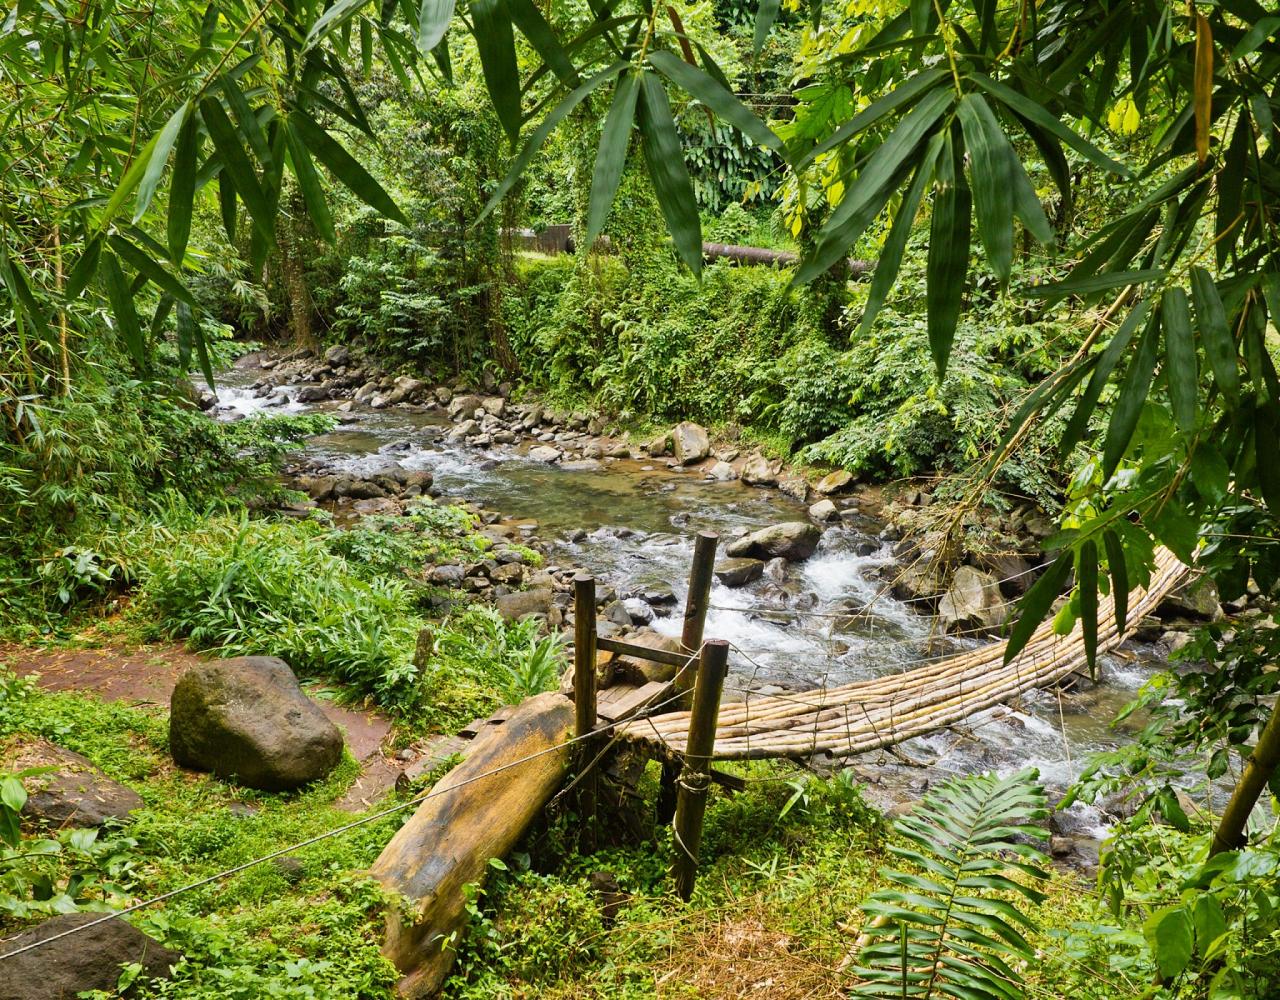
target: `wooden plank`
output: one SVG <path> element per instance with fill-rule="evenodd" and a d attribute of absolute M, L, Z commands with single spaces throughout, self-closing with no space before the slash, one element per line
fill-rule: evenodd
<path fill-rule="evenodd" d="M 632 718 L 645 709 L 670 697 L 673 690 L 673 682 L 652 681 L 640 686 L 617 685 L 600 692 L 597 707 L 597 714 L 600 720 L 607 723 L 615 723 Z"/>
<path fill-rule="evenodd" d="M 691 659 L 688 655 L 606 637 L 597 637 L 596 644 L 598 649 L 609 651 L 621 656 L 630 656 L 681 668 L 687 665 Z"/>

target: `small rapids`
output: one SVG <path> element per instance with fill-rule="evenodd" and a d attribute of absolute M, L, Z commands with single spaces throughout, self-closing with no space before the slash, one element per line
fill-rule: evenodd
<path fill-rule="evenodd" d="M 443 496 L 467 500 L 512 518 L 537 522 L 536 535 L 551 548 L 550 563 L 585 568 L 624 598 L 655 588 L 671 588 L 679 602 L 650 625 L 660 632 L 678 636 L 695 533 L 714 529 L 725 541 L 746 530 L 807 518 L 804 506 L 776 491 L 705 479 L 698 473 L 668 468 L 664 462 L 611 461 L 594 470 L 559 467 L 526 457 L 521 446 L 497 446 L 483 450 L 446 441 L 447 417 L 392 407 L 340 415 L 346 423 L 309 441 L 305 455 L 346 473 L 368 473 L 392 458 L 408 469 L 429 469 Z M 886 584 L 897 570 L 891 544 L 880 538 L 880 526 L 867 516 L 826 528 L 818 551 L 806 562 L 790 565 L 783 579 L 763 578 L 739 589 L 714 584 L 705 635 L 731 641 L 731 669 L 725 699 L 805 690 L 903 671 L 989 640 L 943 638 L 933 618 L 888 595 Z M 1051 792 L 1064 791 L 1093 752 L 1116 747 L 1126 736 L 1109 723 L 1157 666 L 1150 657 L 1123 653 L 1102 662 L 1102 684 L 1080 692 L 1035 691 L 1014 708 L 1002 706 L 975 715 L 958 727 L 909 741 L 893 752 L 872 752 L 853 765 L 861 776 L 914 797 L 952 773 L 1037 767 Z M 296 387 L 285 386 L 262 398 L 251 387 L 259 373 L 237 369 L 226 373 L 217 386 L 221 419 L 332 409 L 333 403 L 296 403 Z M 1100 812 L 1078 806 L 1057 820 L 1062 832 L 1095 837 L 1104 826 Z"/>

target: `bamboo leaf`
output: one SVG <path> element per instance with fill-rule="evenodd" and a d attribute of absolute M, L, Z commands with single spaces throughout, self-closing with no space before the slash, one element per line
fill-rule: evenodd
<path fill-rule="evenodd" d="M 1013 625 L 1005 651 L 1004 664 L 1009 664 L 1024 648 L 1036 629 L 1046 617 L 1053 603 L 1057 598 L 1074 560 L 1071 552 L 1065 549 L 1036 581 L 1019 602 L 1018 616 Z"/>
<path fill-rule="evenodd" d="M 1108 529 L 1103 536 L 1109 571 L 1112 583 L 1111 587 L 1117 630 L 1123 634 L 1127 628 L 1128 600 L 1130 588 L 1127 571 L 1126 559 L 1121 541 L 1117 533 L 1112 529 Z"/>
<path fill-rule="evenodd" d="M 1255 410 L 1254 433 L 1255 455 L 1260 492 L 1273 516 L 1280 515 L 1280 431 L 1280 401 L 1272 399 Z"/>
<path fill-rule="evenodd" d="M 140 372 L 147 369 L 147 361 L 143 335 L 133 303 L 133 297 L 116 256 L 109 252 L 102 257 L 107 292 L 117 330 L 129 355 Z"/>
<path fill-rule="evenodd" d="M 249 160 L 239 142 L 236 132 L 221 105 L 215 98 L 205 98 L 201 103 L 201 117 L 222 162 L 220 184 L 230 183 L 247 210 L 258 231 L 270 241 L 274 241 L 274 216 L 268 199 Z"/>
<path fill-rule="evenodd" d="M 783 145 L 779 137 L 733 95 L 710 76 L 667 51 L 656 51 L 649 54 L 649 62 L 674 83 L 696 98 L 758 145 L 782 152 Z"/>
<path fill-rule="evenodd" d="M 338 26 L 345 21 L 357 10 L 367 4 L 371 0 L 336 0 L 315 20 L 305 38 L 303 48 L 304 53 L 313 49 Z"/>
<path fill-rule="evenodd" d="M 1158 346 L 1158 314 L 1153 313 L 1150 323 L 1144 332 L 1137 351 L 1119 391 L 1109 424 L 1104 444 L 1102 475 L 1105 480 L 1114 472 L 1128 445 L 1143 407 L 1154 372 Z"/>
<path fill-rule="evenodd" d="M 639 87 L 639 79 L 635 73 L 629 72 L 620 77 L 603 129 L 595 163 L 591 184 L 585 245 L 588 249 L 592 247 L 606 220 L 622 176 L 631 135 Z"/>
<path fill-rule="evenodd" d="M 110 239 L 111 247 L 120 258 L 130 264 L 139 274 L 144 276 L 175 299 L 192 306 L 197 305 L 190 291 L 175 277 L 143 250 L 120 235 L 113 235 Z"/>
<path fill-rule="evenodd" d="M 336 234 L 331 213 L 318 175 L 305 144 L 294 129 L 292 122 L 286 122 L 285 134 L 290 165 L 297 181 L 310 219 L 320 236 L 331 243 L 335 242 Z"/>
<path fill-rule="evenodd" d="M 290 129 L 305 146 L 329 171 L 338 180 L 360 199 L 387 217 L 405 225 L 410 223 L 392 199 L 370 174 L 327 132 L 299 110 L 295 109 L 287 116 Z"/>
<path fill-rule="evenodd" d="M 1239 400 L 1240 383 L 1235 342 L 1228 325 L 1224 308 L 1216 286 L 1208 271 L 1201 267 L 1192 267 L 1191 278 L 1197 320 L 1203 345 L 1218 388 L 1229 405 L 1235 406 Z"/>
<path fill-rule="evenodd" d="M 985 100 L 978 93 L 970 93 L 958 104 L 958 115 L 969 154 L 974 206 L 980 236 L 993 269 L 1002 287 L 1008 284 L 1012 262 L 1013 177 L 1010 169 L 1009 144 Z"/>
<path fill-rule="evenodd" d="M 417 46 L 420 53 L 424 55 L 434 50 L 444 37 L 446 33 L 455 10 L 455 0 L 421 0 L 418 19 Z"/>
<path fill-rule="evenodd" d="M 1098 620 L 1098 557 L 1096 543 L 1090 538 L 1082 544 L 1077 556 L 1077 577 L 1082 633 L 1087 662 L 1091 669 L 1096 669 L 1097 655 Z"/>
<path fill-rule="evenodd" d="M 149 207 L 164 171 L 171 152 L 189 112 L 189 105 L 184 102 L 170 117 L 158 135 L 150 151 L 144 172 L 139 182 L 134 213 L 132 221 L 136 224 L 143 216 Z"/>
<path fill-rule="evenodd" d="M 97 272 L 104 238 L 100 233 L 87 243 L 84 251 L 69 274 L 64 291 L 67 300 L 71 301 L 79 297 Z"/>
<path fill-rule="evenodd" d="M 1196 426 L 1198 367 L 1186 292 L 1180 288 L 1170 288 L 1163 294 L 1161 311 L 1166 345 L 1166 367 L 1172 408 L 1176 423 L 1184 434 L 1190 434 Z"/>
<path fill-rule="evenodd" d="M 643 152 L 656 195 L 678 254 L 695 275 L 701 275 L 702 259 L 702 244 L 700 222 L 688 173 L 666 93 L 658 76 L 651 72 L 644 72 L 640 97 L 640 126 Z"/>
<path fill-rule="evenodd" d="M 185 123 L 177 141 L 172 178 L 170 185 L 168 215 L 166 227 L 170 259 L 176 267 L 181 268 L 189 240 L 198 172 L 199 133 L 195 116 L 191 114 Z"/>
<path fill-rule="evenodd" d="M 512 143 L 518 138 L 522 120 L 520 97 L 521 93 L 511 21 L 502 13 L 502 0 L 473 0 L 470 9 L 474 25 L 474 37 L 480 58 L 486 84 L 499 120 Z"/>
<path fill-rule="evenodd" d="M 543 14 L 531 0 L 506 0 L 506 8 L 511 18 L 545 62 L 562 82 L 571 87 L 575 87 L 581 83 L 579 75 Z"/>
<path fill-rule="evenodd" d="M 1197 10 L 1195 16 L 1196 20 L 1193 89 L 1196 152 L 1198 165 L 1203 168 L 1208 158 L 1212 109 L 1214 61 L 1212 32 L 1207 18 Z"/>
<path fill-rule="evenodd" d="M 968 273 L 970 236 L 970 197 L 963 173 L 963 149 L 953 128 L 948 134 L 946 147 L 940 156 L 927 262 L 927 282 L 926 297 L 928 337 L 939 380 L 944 377 L 959 316 Z"/>
<path fill-rule="evenodd" d="M 754 31 L 753 46 L 754 57 L 758 59 L 779 12 L 780 0 L 760 0 Z"/>

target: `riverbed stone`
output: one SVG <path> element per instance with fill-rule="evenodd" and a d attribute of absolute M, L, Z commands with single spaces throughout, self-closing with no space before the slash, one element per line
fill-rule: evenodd
<path fill-rule="evenodd" d="M 810 517 L 821 523 L 836 521 L 840 519 L 840 513 L 832 500 L 828 499 L 823 499 L 812 505 L 808 511 Z"/>
<path fill-rule="evenodd" d="M 741 478 L 744 483 L 755 486 L 772 486 L 777 484 L 777 475 L 771 463 L 762 455 L 756 454 L 748 458 L 742 469 Z"/>
<path fill-rule="evenodd" d="M 708 471 L 708 477 L 714 480 L 722 482 L 734 481 L 738 476 L 731 463 L 721 460 L 715 462 Z"/>
<path fill-rule="evenodd" d="M 547 463 L 555 463 L 561 458 L 563 453 L 560 449 L 550 445 L 540 445 L 530 449 L 528 456 L 530 459 Z"/>
<path fill-rule="evenodd" d="M 324 353 L 324 361 L 335 368 L 347 365 L 350 359 L 350 349 L 344 345 L 331 345 Z"/>
<path fill-rule="evenodd" d="M 263 791 L 282 791 L 298 787 L 328 774 L 340 761 L 343 745 L 342 733 L 303 692 L 288 664 L 278 657 L 255 656 L 200 663 L 182 673 L 171 696 L 170 745 L 174 760 L 181 766 L 207 771 Z"/>
<path fill-rule="evenodd" d="M 503 619 L 510 622 L 517 621 L 529 615 L 546 615 L 551 608 L 553 597 L 551 587 L 537 587 L 501 596 L 496 599 L 495 607 Z"/>
<path fill-rule="evenodd" d="M 744 586 L 760 578 L 764 572 L 765 562 L 759 559 L 743 557 L 727 557 L 716 562 L 714 569 L 714 574 L 717 580 L 725 586 L 735 588 Z"/>
<path fill-rule="evenodd" d="M 499 418 L 504 415 L 506 408 L 506 400 L 500 396 L 490 396 L 484 398 L 481 403 L 483 410 L 492 417 Z"/>
<path fill-rule="evenodd" d="M 296 394 L 296 401 L 300 403 L 312 403 L 327 400 L 330 396 L 330 390 L 322 386 L 309 385 L 301 387 Z"/>
<path fill-rule="evenodd" d="M 854 480 L 853 474 L 843 468 L 831 472 L 820 479 L 814 486 L 814 490 L 818 493 L 827 496 L 839 493 L 848 487 Z"/>
<path fill-rule="evenodd" d="M 58 915 L 16 935 L 0 941 L 0 952 L 7 953 L 70 931 L 77 931 L 40 947 L 6 959 L 0 965 L 0 1000 L 73 1000 L 83 993 L 97 990 L 117 996 L 116 987 L 124 965 L 140 963 L 147 978 L 168 979 L 182 955 L 163 946 L 122 919 L 106 920 L 84 930 L 85 925 L 101 920 L 103 914 L 88 912 Z"/>
<path fill-rule="evenodd" d="M 651 457 L 662 457 L 669 454 L 672 446 L 671 438 L 671 434 L 665 432 L 658 435 L 652 439 L 645 445 L 645 449 Z"/>
<path fill-rule="evenodd" d="M 583 458 L 562 463 L 562 468 L 569 471 L 595 472 L 600 471 L 603 467 L 602 463 L 597 459 L 593 458 Z"/>
<path fill-rule="evenodd" d="M 628 655 L 615 658 L 613 662 L 616 674 L 635 684 L 641 684 L 653 681 L 664 683 L 673 679 L 677 670 L 674 665 L 659 663 L 642 658 Z M 627 641 L 642 646 L 677 653 L 682 651 L 679 639 L 674 637 L 662 635 L 651 630 L 645 629 L 627 637 Z"/>
<path fill-rule="evenodd" d="M 946 592 L 939 601 L 938 614 L 946 634 L 978 630 L 993 630 L 1003 624 L 1007 614 L 1007 607 L 996 578 L 973 567 L 965 565 L 957 569 Z"/>
<path fill-rule="evenodd" d="M 1166 618 L 1184 616 L 1214 622 L 1219 621 L 1225 616 L 1215 584 L 1209 577 L 1202 577 L 1188 584 L 1178 588 L 1164 599 L 1157 610 L 1157 614 Z"/>
<path fill-rule="evenodd" d="M 475 395 L 467 394 L 453 397 L 448 405 L 447 411 L 450 417 L 455 420 L 474 417 L 475 411 L 483 406 L 481 397 Z"/>
<path fill-rule="evenodd" d="M 671 432 L 675 459 L 682 465 L 688 465 L 700 461 L 710 454 L 710 440 L 707 431 L 699 424 L 687 420 L 676 425 Z"/>
<path fill-rule="evenodd" d="M 28 797 L 22 811 L 23 818 L 41 821 L 55 827 L 70 826 L 93 827 L 110 820 L 125 822 L 132 811 L 144 807 L 143 799 L 130 788 L 108 777 L 86 757 L 42 739 L 36 739 L 6 751 L 6 769 L 16 772 L 34 770 L 42 771 L 23 779 Z"/>
<path fill-rule="evenodd" d="M 801 476 L 795 475 L 780 476 L 776 485 L 780 492 L 802 503 L 807 503 L 809 488 L 807 481 Z"/>
<path fill-rule="evenodd" d="M 649 624 L 655 619 L 655 611 L 649 604 L 638 598 L 633 597 L 624 599 L 622 603 L 626 612 L 633 622 L 639 624 Z"/>
<path fill-rule="evenodd" d="M 725 550 L 726 556 L 739 557 L 749 557 L 766 560 L 778 557 L 791 561 L 802 561 L 810 557 L 818 546 L 822 533 L 820 528 L 810 522 L 786 522 L 754 531 L 730 543 Z"/>

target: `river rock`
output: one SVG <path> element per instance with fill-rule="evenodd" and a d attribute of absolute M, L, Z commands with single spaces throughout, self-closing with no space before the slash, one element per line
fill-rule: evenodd
<path fill-rule="evenodd" d="M 840 513 L 832 500 L 824 499 L 810 506 L 808 512 L 810 517 L 822 524 L 840 520 Z"/>
<path fill-rule="evenodd" d="M 331 345 L 324 353 L 324 361 L 333 367 L 339 367 L 347 365 L 350 359 L 350 349 L 344 345 Z"/>
<path fill-rule="evenodd" d="M 801 503 L 807 503 L 809 488 L 807 481 L 803 477 L 796 475 L 789 475 L 778 478 L 777 486 L 778 490 L 785 495 L 790 497 Z"/>
<path fill-rule="evenodd" d="M 416 401 L 429 388 L 426 382 L 409 376 L 401 376 L 395 380 L 394 387 L 388 398 L 391 404 Z"/>
<path fill-rule="evenodd" d="M 950 586 L 939 602 L 938 614 L 946 633 L 951 634 L 979 629 L 991 630 L 999 627 L 1005 620 L 1007 608 L 996 578 L 972 567 L 966 565 L 958 568 L 953 575 Z"/>
<path fill-rule="evenodd" d="M 733 481 L 737 478 L 737 474 L 731 464 L 725 461 L 720 460 L 715 462 L 710 468 L 707 473 L 709 478 L 716 481 L 723 482 Z"/>
<path fill-rule="evenodd" d="M 562 468 L 569 471 L 574 471 L 593 472 L 600 471 L 603 467 L 602 463 L 597 459 L 593 458 L 584 458 L 562 463 Z"/>
<path fill-rule="evenodd" d="M 677 669 L 674 665 L 659 663 L 638 657 L 629 655 L 618 657 L 613 661 L 615 672 L 633 684 L 641 684 L 653 681 L 664 683 L 673 679 Z M 627 641 L 638 645 L 670 652 L 680 653 L 682 649 L 679 639 L 659 634 L 646 629 L 628 637 Z"/>
<path fill-rule="evenodd" d="M 73 1000 L 85 992 L 102 991 L 116 997 L 116 988 L 123 966 L 134 963 L 140 964 L 146 977 L 153 979 L 168 979 L 182 955 L 166 948 L 122 919 L 112 919 L 0 962 L 0 1000 Z M 0 941 L 0 952 L 6 953 L 39 941 L 43 941 L 101 919 L 101 913 L 71 913 L 53 917 L 28 930 Z"/>
<path fill-rule="evenodd" d="M 649 604 L 656 606 L 667 606 L 676 604 L 679 600 L 673 589 L 667 583 L 655 582 L 644 585 L 640 590 L 637 596 Z"/>
<path fill-rule="evenodd" d="M 764 456 L 757 454 L 751 456 L 746 462 L 742 469 L 741 478 L 744 483 L 755 486 L 774 486 L 777 482 L 777 474 L 770 462 Z"/>
<path fill-rule="evenodd" d="M 655 619 L 655 610 L 642 599 L 632 597 L 624 600 L 622 604 L 627 614 L 634 623 L 641 624 L 649 624 Z"/>
<path fill-rule="evenodd" d="M 298 390 L 295 397 L 297 402 L 302 403 L 312 403 L 327 400 L 330 395 L 330 391 L 323 386 L 312 386 L 304 386 Z"/>
<path fill-rule="evenodd" d="M 1225 617 L 1213 580 L 1207 577 L 1202 577 L 1190 583 L 1178 588 L 1164 599 L 1157 610 L 1157 614 L 1165 618 L 1187 616 L 1195 619 L 1216 622 Z"/>
<path fill-rule="evenodd" d="M 527 590 L 499 596 L 495 602 L 496 609 L 504 620 L 511 622 L 519 620 L 529 615 L 546 615 L 552 606 L 553 593 L 550 587 L 536 587 Z"/>
<path fill-rule="evenodd" d="M 779 558 L 775 558 L 769 560 L 764 567 L 764 575 L 776 583 L 784 583 L 788 577 L 788 563 L 785 559 Z"/>
<path fill-rule="evenodd" d="M 801 561 L 810 557 L 816 549 L 821 538 L 821 529 L 808 522 L 787 522 L 760 529 L 733 541 L 725 549 L 726 555 L 736 557 L 748 557 L 765 560 L 779 557 L 791 561 Z"/>
<path fill-rule="evenodd" d="M 483 398 L 481 406 L 486 413 L 495 418 L 499 418 L 504 415 L 506 408 L 506 400 L 500 396 L 491 396 Z"/>
<path fill-rule="evenodd" d="M 343 740 L 340 731 L 302 691 L 289 665 L 278 657 L 254 656 L 201 663 L 182 673 L 171 697 L 170 746 L 175 761 L 181 766 L 207 771 L 254 788 L 275 792 L 295 788 L 327 775 L 341 759 Z"/>
<path fill-rule="evenodd" d="M 655 437 L 645 445 L 645 449 L 651 457 L 660 457 L 668 455 L 672 446 L 670 433 L 664 433 Z"/>
<path fill-rule="evenodd" d="M 482 401 L 480 397 L 475 395 L 461 395 L 452 398 L 448 405 L 447 411 L 450 417 L 456 421 L 461 418 L 470 418 L 474 416 L 476 410 L 482 406 Z"/>
<path fill-rule="evenodd" d="M 839 469 L 827 474 L 814 485 L 814 489 L 817 493 L 827 496 L 839 493 L 850 485 L 855 478 L 848 470 Z"/>
<path fill-rule="evenodd" d="M 719 582 L 726 586 L 735 588 L 744 586 L 758 579 L 762 576 L 765 566 L 764 562 L 759 559 L 742 557 L 729 557 L 720 560 L 715 564 L 714 575 Z"/>
<path fill-rule="evenodd" d="M 554 463 L 560 459 L 563 454 L 560 449 L 550 445 L 540 445 L 530 449 L 528 456 L 530 459 L 547 463 Z"/>
<path fill-rule="evenodd" d="M 43 740 L 37 739 L 19 746 L 5 765 L 6 769 L 15 772 L 33 769 L 50 770 L 24 778 L 24 783 L 28 796 L 22 812 L 23 817 L 45 822 L 52 826 L 98 826 L 108 820 L 127 821 L 132 810 L 144 807 L 143 799 L 131 789 L 109 778 L 86 757 Z"/>
<path fill-rule="evenodd" d="M 1002 592 L 1011 597 L 1016 597 L 1026 592 L 1035 581 L 1035 574 L 1029 560 L 1023 555 L 1013 552 L 980 553 L 974 560 L 978 568 L 992 573 L 999 582 Z"/>
<path fill-rule="evenodd" d="M 678 424 L 674 427 L 671 434 L 675 458 L 682 465 L 688 465 L 706 458 L 710 452 L 710 441 L 706 429 L 695 423 L 686 421 Z"/>

